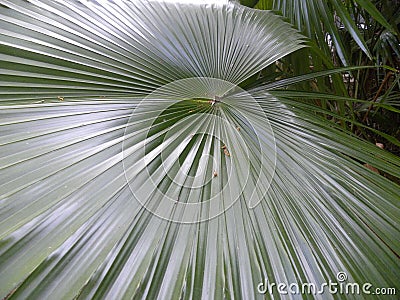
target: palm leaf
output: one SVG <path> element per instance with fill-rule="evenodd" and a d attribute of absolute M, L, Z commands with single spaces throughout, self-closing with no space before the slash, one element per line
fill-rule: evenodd
<path fill-rule="evenodd" d="M 236 5 L 188 5 L 158 2 L 90 1 L 1 1 L 1 107 L 1 148 L 0 295 L 14 299 L 158 298 L 163 299 L 258 298 L 257 285 L 266 277 L 272 282 L 321 284 L 335 279 L 339 271 L 347 272 L 350 282 L 370 282 L 376 287 L 398 287 L 399 272 L 399 187 L 362 166 L 356 158 L 396 175 L 400 168 L 399 159 L 343 131 L 302 103 L 283 96 L 278 99 L 265 89 L 242 90 L 237 85 L 283 56 L 303 47 L 303 38 L 287 24 L 271 13 L 252 10 Z"/>
<path fill-rule="evenodd" d="M 331 56 L 331 50 L 327 43 L 324 34 L 328 33 L 331 38 L 341 62 L 345 65 L 349 65 L 350 58 L 343 39 L 338 28 L 340 24 L 349 34 L 361 50 L 372 60 L 372 57 L 358 24 L 359 20 L 355 20 L 347 9 L 355 7 L 362 9 L 368 12 L 371 17 L 378 22 L 388 30 L 394 33 L 394 29 L 374 5 L 372 1 L 368 0 L 356 0 L 343 2 L 338 0 L 322 1 L 311 1 L 305 0 L 295 1 L 287 0 L 283 1 L 259 0 L 254 7 L 260 9 L 270 9 L 278 11 L 291 20 L 296 27 L 311 39 L 314 40 L 327 56 Z M 242 2 L 246 5 L 251 4 Z"/>

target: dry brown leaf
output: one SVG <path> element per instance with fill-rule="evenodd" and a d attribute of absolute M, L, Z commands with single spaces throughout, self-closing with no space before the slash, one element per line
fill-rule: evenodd
<path fill-rule="evenodd" d="M 380 174 L 379 170 L 372 166 L 368 164 L 365 164 L 363 165 L 372 171 L 378 174 Z"/>

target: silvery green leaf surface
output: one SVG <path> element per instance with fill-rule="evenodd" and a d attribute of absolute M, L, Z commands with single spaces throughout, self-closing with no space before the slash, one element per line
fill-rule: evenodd
<path fill-rule="evenodd" d="M 263 89 L 243 90 L 237 85 L 282 57 L 303 47 L 304 38 L 272 12 L 248 9 L 236 4 L 190 4 L 154 1 L 0 0 L 0 193 L 0 296 L 11 299 L 246 299 L 278 298 L 280 294 L 258 293 L 259 284 L 267 278 L 271 282 L 292 284 L 313 283 L 318 287 L 330 281 L 339 282 L 338 272 L 345 272 L 349 283 L 370 283 L 375 287 L 399 287 L 399 187 L 362 165 L 367 163 L 393 175 L 399 174 L 400 163 L 398 158 L 353 136 L 320 116 L 312 106 Z M 304 295 L 308 298 L 338 298 L 326 290 L 323 295 Z M 287 294 L 291 298 L 303 298 L 298 294 Z"/>

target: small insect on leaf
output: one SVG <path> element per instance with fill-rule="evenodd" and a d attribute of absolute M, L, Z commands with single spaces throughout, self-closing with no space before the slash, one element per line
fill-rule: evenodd
<path fill-rule="evenodd" d="M 221 147 L 223 150 L 225 155 L 229 157 L 230 155 L 230 153 L 226 146 L 227 145 L 225 145 Z"/>
<path fill-rule="evenodd" d="M 230 155 L 229 151 L 226 149 L 224 149 L 224 154 L 229 157 Z"/>
<path fill-rule="evenodd" d="M 217 171 L 214 171 L 213 173 L 213 177 L 217 177 L 218 175 Z"/>
<path fill-rule="evenodd" d="M 65 100 L 64 99 L 64 97 L 58 96 L 57 98 L 61 101 Z"/>

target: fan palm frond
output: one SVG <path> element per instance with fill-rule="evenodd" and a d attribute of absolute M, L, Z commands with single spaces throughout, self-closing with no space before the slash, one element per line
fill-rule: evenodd
<path fill-rule="evenodd" d="M 91 299 L 95 298 L 160 299 L 261 298 L 258 287 L 265 277 L 271 282 L 296 283 L 311 282 L 318 286 L 346 272 L 349 282 L 370 282 L 375 287 L 398 287 L 399 271 L 400 187 L 362 166 L 361 160 L 393 175 L 400 172 L 399 158 L 358 139 L 320 116 L 313 107 L 265 89 L 242 90 L 237 85 L 283 56 L 303 47 L 304 38 L 271 12 L 253 10 L 232 4 L 211 4 L 197 5 L 152 1 L 94 1 L 0 0 L 1 105 L 0 224 L 0 295 L 13 299 Z"/>

